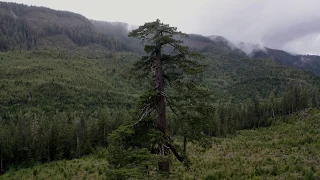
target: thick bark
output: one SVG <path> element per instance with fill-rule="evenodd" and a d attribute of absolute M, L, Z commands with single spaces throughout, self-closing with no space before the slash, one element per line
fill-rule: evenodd
<path fill-rule="evenodd" d="M 160 131 L 165 134 L 166 132 L 166 121 L 165 102 L 165 98 L 163 94 L 164 92 L 164 82 L 162 66 L 161 53 L 161 47 L 159 47 L 157 48 L 156 59 L 156 63 L 155 61 L 156 66 L 156 70 L 155 81 L 156 89 L 158 93 L 158 98 L 157 96 L 158 103 L 156 108 L 157 112 L 157 126 Z"/>
<path fill-rule="evenodd" d="M 272 114 L 274 121 L 276 119 L 274 109 L 272 107 Z"/>
<path fill-rule="evenodd" d="M 1 158 L 0 156 L 1 160 L 0 161 L 1 161 L 0 165 L 1 163 L 0 172 L 1 175 L 4 171 L 3 168 L 3 161 L 2 152 L 1 154 Z"/>
<path fill-rule="evenodd" d="M 316 101 L 315 99 L 316 103 L 316 107 L 318 108 L 319 104 L 318 100 L 318 96 L 317 93 L 318 95 L 317 91 L 315 95 Z"/>
<path fill-rule="evenodd" d="M 156 67 L 155 82 L 156 89 L 158 94 L 157 97 L 156 114 L 157 112 L 157 126 L 158 130 L 162 132 L 165 136 L 166 132 L 166 114 L 165 107 L 164 86 L 164 82 L 162 65 L 161 54 L 161 46 L 158 46 L 156 52 L 156 56 L 155 63 Z M 158 163 L 159 167 L 159 170 L 163 172 L 169 172 L 170 170 L 169 161 L 167 160 L 163 160 Z M 159 143 L 160 155 L 164 157 L 168 155 L 170 150 L 163 141 Z"/>
<path fill-rule="evenodd" d="M 77 133 L 77 153 L 79 159 L 80 157 L 80 152 L 79 139 L 79 135 Z"/>
<path fill-rule="evenodd" d="M 170 170 L 170 166 L 169 161 L 168 159 L 164 159 L 158 162 L 159 170 L 160 171 L 165 172 L 169 172 Z M 169 148 L 168 144 L 166 145 L 162 142 L 160 142 L 159 145 L 159 154 L 165 158 L 165 157 L 169 155 L 170 148 Z"/>
<path fill-rule="evenodd" d="M 106 148 L 106 127 L 105 126 L 107 125 L 104 125 L 104 138 L 103 143 L 104 141 L 104 145 Z"/>
<path fill-rule="evenodd" d="M 173 146 L 169 143 L 168 146 L 171 150 L 177 159 L 182 163 L 184 163 L 184 161 L 185 161 L 183 156 L 181 156 Z"/>
<path fill-rule="evenodd" d="M 187 137 L 185 134 L 184 138 L 183 151 L 185 156 L 187 153 Z"/>

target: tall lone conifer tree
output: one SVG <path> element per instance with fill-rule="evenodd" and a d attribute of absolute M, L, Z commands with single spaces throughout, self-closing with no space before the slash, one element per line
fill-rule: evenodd
<path fill-rule="evenodd" d="M 152 79 L 153 87 L 152 92 L 141 110 L 136 124 L 140 122 L 143 118 L 149 116 L 155 109 L 156 123 L 157 129 L 161 132 L 164 138 L 158 144 L 159 153 L 165 160 L 159 161 L 159 170 L 165 172 L 169 172 L 169 161 L 165 159 L 165 158 L 169 153 L 170 149 L 178 159 L 178 160 L 183 161 L 183 159 L 175 150 L 169 142 L 169 136 L 167 132 L 166 106 L 171 104 L 169 103 L 166 91 L 167 84 L 182 84 L 182 79 L 184 74 L 190 74 L 199 72 L 204 68 L 191 59 L 199 54 L 189 51 L 187 46 L 182 45 L 183 41 L 179 40 L 179 39 L 188 37 L 187 35 L 177 30 L 177 27 L 170 27 L 169 25 L 161 23 L 159 19 L 154 22 L 146 23 L 130 33 L 129 36 L 138 38 L 144 43 L 146 55 L 141 58 L 135 65 L 135 72 L 143 77 L 149 77 Z"/>

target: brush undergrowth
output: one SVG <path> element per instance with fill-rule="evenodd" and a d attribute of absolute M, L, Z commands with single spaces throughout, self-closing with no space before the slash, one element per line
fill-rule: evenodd
<path fill-rule="evenodd" d="M 211 148 L 206 150 L 192 144 L 188 144 L 188 154 L 192 164 L 190 169 L 188 170 L 173 158 L 172 160 L 171 179 L 204 179 L 208 180 L 221 179 L 306 179 L 310 180 L 315 179 L 320 179 L 320 110 L 310 109 L 278 120 L 276 124 L 267 128 L 260 128 L 253 130 L 243 130 L 232 136 L 221 138 L 213 138 L 213 144 Z M 85 158 L 68 161 L 64 160 L 23 169 L 18 170 L 12 169 L 2 176 L 0 176 L 0 179 L 108 179 L 107 174 L 108 167 L 105 150 L 101 150 Z"/>

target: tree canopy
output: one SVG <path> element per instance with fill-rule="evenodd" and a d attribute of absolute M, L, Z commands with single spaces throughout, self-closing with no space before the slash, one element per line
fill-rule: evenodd
<path fill-rule="evenodd" d="M 171 150 L 179 161 L 185 164 L 185 159 L 176 149 L 172 143 L 172 140 L 167 130 L 167 121 L 168 111 L 178 116 L 178 106 L 173 107 L 171 101 L 179 98 L 174 98 L 177 92 L 184 87 L 196 86 L 198 79 L 193 76 L 203 71 L 204 66 L 195 61 L 200 55 L 189 50 L 188 46 L 184 46 L 182 40 L 177 40 L 175 37 L 179 36 L 185 38 L 189 36 L 177 30 L 178 29 L 162 23 L 158 20 L 147 23 L 137 29 L 132 31 L 129 36 L 139 38 L 144 45 L 145 54 L 140 60 L 135 63 L 134 74 L 141 79 L 148 80 L 149 84 L 145 94 L 141 98 L 140 102 L 137 109 L 137 118 L 132 119 L 135 122 L 127 127 L 132 128 L 136 136 L 141 136 L 141 132 L 146 132 L 140 128 L 147 126 L 148 131 L 154 133 L 153 138 L 148 140 L 150 144 L 149 151 L 159 156 L 158 167 L 161 172 L 169 172 L 169 162 L 167 158 Z M 180 108 L 179 113 L 183 116 L 184 112 L 187 108 Z M 120 141 L 113 141 L 118 143 Z"/>

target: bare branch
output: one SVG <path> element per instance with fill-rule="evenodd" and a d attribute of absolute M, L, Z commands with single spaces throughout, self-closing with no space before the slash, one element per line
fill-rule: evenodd
<path fill-rule="evenodd" d="M 142 121 L 144 117 L 151 113 L 155 108 L 154 107 L 150 109 L 145 111 L 145 113 L 141 115 L 140 119 L 135 123 L 131 126 L 136 126 L 138 124 Z"/>
<path fill-rule="evenodd" d="M 142 113 L 151 105 L 149 104 L 145 105 L 147 106 L 143 106 L 145 107 L 141 109 L 138 116 L 137 117 L 138 120 L 140 116 L 141 118 Z"/>

